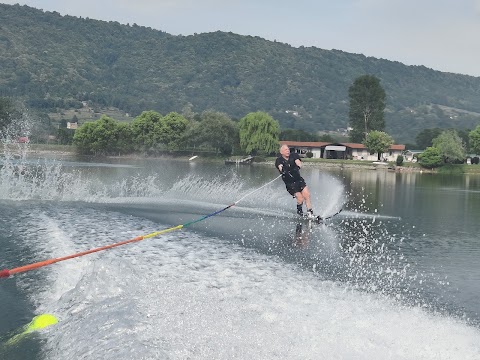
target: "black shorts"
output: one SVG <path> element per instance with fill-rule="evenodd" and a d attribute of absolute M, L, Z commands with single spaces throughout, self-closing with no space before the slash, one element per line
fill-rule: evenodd
<path fill-rule="evenodd" d="M 300 192 L 307 186 L 303 178 L 292 183 L 287 183 L 286 186 L 287 191 L 293 196 L 295 196 L 295 193 Z"/>

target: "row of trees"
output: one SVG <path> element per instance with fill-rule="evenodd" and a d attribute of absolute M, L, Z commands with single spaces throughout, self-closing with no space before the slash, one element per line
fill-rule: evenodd
<path fill-rule="evenodd" d="M 350 124 L 352 128 L 350 136 L 352 142 L 362 142 L 370 152 L 380 154 L 387 151 L 393 143 L 393 139 L 384 131 L 385 127 L 384 115 L 386 94 L 380 83 L 379 79 L 371 75 L 366 75 L 357 78 L 349 89 L 350 106 L 349 115 Z M 480 153 L 480 124 L 474 130 L 470 131 L 461 130 L 425 129 L 417 135 L 416 141 L 425 151 L 420 157 L 420 165 L 429 168 L 437 167 L 447 163 L 463 163 L 468 149 L 475 153 Z"/>
<path fill-rule="evenodd" d="M 205 112 L 199 117 L 189 119 L 175 112 L 170 113 L 164 116 L 154 111 L 146 111 L 129 123 L 123 123 L 103 115 L 99 120 L 92 122 L 87 122 L 76 131 L 73 140 L 80 153 L 99 155 L 118 154 L 136 152 L 154 154 L 166 151 L 174 151 L 190 149 L 215 149 L 217 154 L 229 155 L 236 152 L 270 155 L 277 152 L 280 130 L 278 122 L 264 112 L 249 113 L 238 122 L 231 120 L 226 114 L 212 111 Z M 420 164 L 428 169 L 440 166 L 446 163 L 463 163 L 466 154 L 464 142 L 455 130 L 445 130 L 432 140 L 433 144 L 420 157 Z M 380 154 L 387 151 L 393 143 L 392 137 L 381 131 L 373 130 L 368 132 L 363 143 L 370 152 Z M 469 140 L 472 148 L 480 154 L 480 125 L 469 133 Z"/>
<path fill-rule="evenodd" d="M 439 167 L 445 164 L 460 164 L 465 161 L 467 148 L 465 142 L 459 134 L 457 130 L 453 129 L 440 131 L 437 136 L 431 140 L 432 144 L 426 148 L 423 153 L 419 155 L 420 165 L 426 168 L 432 168 Z M 384 132 L 375 130 L 368 133 L 363 143 L 371 153 L 378 153 L 380 160 L 380 154 L 387 151 L 393 143 L 393 139 L 389 135 Z M 480 154 L 480 124 L 476 128 L 468 133 L 468 138 L 470 145 L 470 150 L 476 154 Z"/>
<path fill-rule="evenodd" d="M 445 130 L 432 140 L 432 146 L 427 147 L 425 151 L 419 156 L 420 164 L 427 168 L 432 168 L 439 167 L 445 164 L 463 163 L 466 156 L 466 148 L 465 143 L 459 135 L 456 130 L 450 129 L 452 130 Z M 480 154 L 480 124 L 474 130 L 470 131 L 468 136 L 470 145 L 470 150 L 476 154 Z"/>
<path fill-rule="evenodd" d="M 112 118 L 103 117 L 96 122 L 88 123 L 81 127 L 74 137 L 74 142 L 82 153 L 117 153 L 137 151 L 154 152 L 201 146 L 213 148 L 224 154 L 231 154 L 237 148 L 246 153 L 261 153 L 265 154 L 276 153 L 280 131 L 279 123 L 264 112 L 251 113 L 240 120 L 238 127 L 225 113 L 207 112 L 202 114 L 200 121 L 196 121 L 195 116 L 191 117 L 190 121 L 182 115 L 173 112 L 163 117 L 158 112 L 146 111 L 139 116 L 130 124 L 116 124 Z M 349 89 L 350 105 L 350 123 L 352 127 L 350 137 L 352 142 L 363 142 L 370 152 L 380 154 L 387 151 L 393 143 L 393 138 L 383 131 L 385 127 L 384 114 L 386 96 L 379 79 L 371 75 L 365 75 L 356 79 Z M 100 134 L 102 139 L 96 139 Z"/>
<path fill-rule="evenodd" d="M 411 149 L 425 149 L 429 147 L 433 146 L 433 140 L 446 130 L 454 130 L 460 138 L 464 145 L 467 152 L 476 152 L 474 146 L 470 146 L 470 134 L 471 130 L 465 129 L 458 129 L 452 128 L 448 129 L 442 128 L 423 129 L 416 137 L 416 144 L 409 147 Z"/>
<path fill-rule="evenodd" d="M 221 112 L 207 111 L 201 114 L 200 118 L 188 118 L 176 112 L 172 112 L 164 116 L 154 111 L 144 111 L 130 123 L 119 122 L 105 115 L 96 121 L 84 123 L 74 134 L 73 141 L 80 153 L 97 155 L 120 154 L 139 152 L 150 154 L 155 154 L 167 151 L 173 151 L 195 149 L 213 150 L 218 154 L 228 155 L 238 152 L 268 155 L 277 152 L 280 129 L 278 122 L 264 112 L 257 112 L 249 113 L 237 123 Z"/>

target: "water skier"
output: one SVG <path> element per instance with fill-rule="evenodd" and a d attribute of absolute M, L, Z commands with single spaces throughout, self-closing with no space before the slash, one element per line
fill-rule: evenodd
<path fill-rule="evenodd" d="M 302 162 L 300 156 L 296 153 L 290 154 L 290 151 L 287 145 L 282 145 L 280 148 L 280 156 L 276 159 L 275 166 L 282 175 L 282 179 L 286 186 L 287 191 L 297 200 L 297 214 L 303 217 L 303 203 L 305 202 L 307 210 L 307 216 L 311 218 L 315 218 L 310 199 L 310 193 L 305 181 L 300 174 L 300 169 L 302 166 Z"/>

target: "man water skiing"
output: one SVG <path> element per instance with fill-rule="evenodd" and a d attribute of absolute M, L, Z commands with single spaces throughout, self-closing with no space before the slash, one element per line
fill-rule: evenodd
<path fill-rule="evenodd" d="M 276 159 L 275 166 L 282 175 L 282 179 L 286 186 L 287 191 L 297 200 L 297 214 L 303 216 L 303 202 L 305 202 L 307 209 L 307 216 L 314 219 L 314 216 L 311 204 L 309 191 L 304 179 L 300 175 L 300 170 L 302 163 L 300 156 L 296 153 L 290 154 L 290 151 L 287 145 L 282 145 L 280 148 L 280 156 Z"/>

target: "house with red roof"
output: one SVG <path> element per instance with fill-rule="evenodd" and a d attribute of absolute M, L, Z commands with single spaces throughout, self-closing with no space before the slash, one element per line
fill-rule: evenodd
<path fill-rule="evenodd" d="M 340 143 L 318 142 L 279 141 L 281 145 L 287 145 L 291 151 L 305 156 L 309 151 L 313 154 L 312 158 L 337 159 L 350 159 L 359 160 L 378 161 L 379 159 L 383 161 L 396 161 L 397 157 L 402 154 L 405 149 L 405 145 L 393 144 L 388 151 L 380 154 L 370 154 L 365 145 L 357 143 Z"/>

